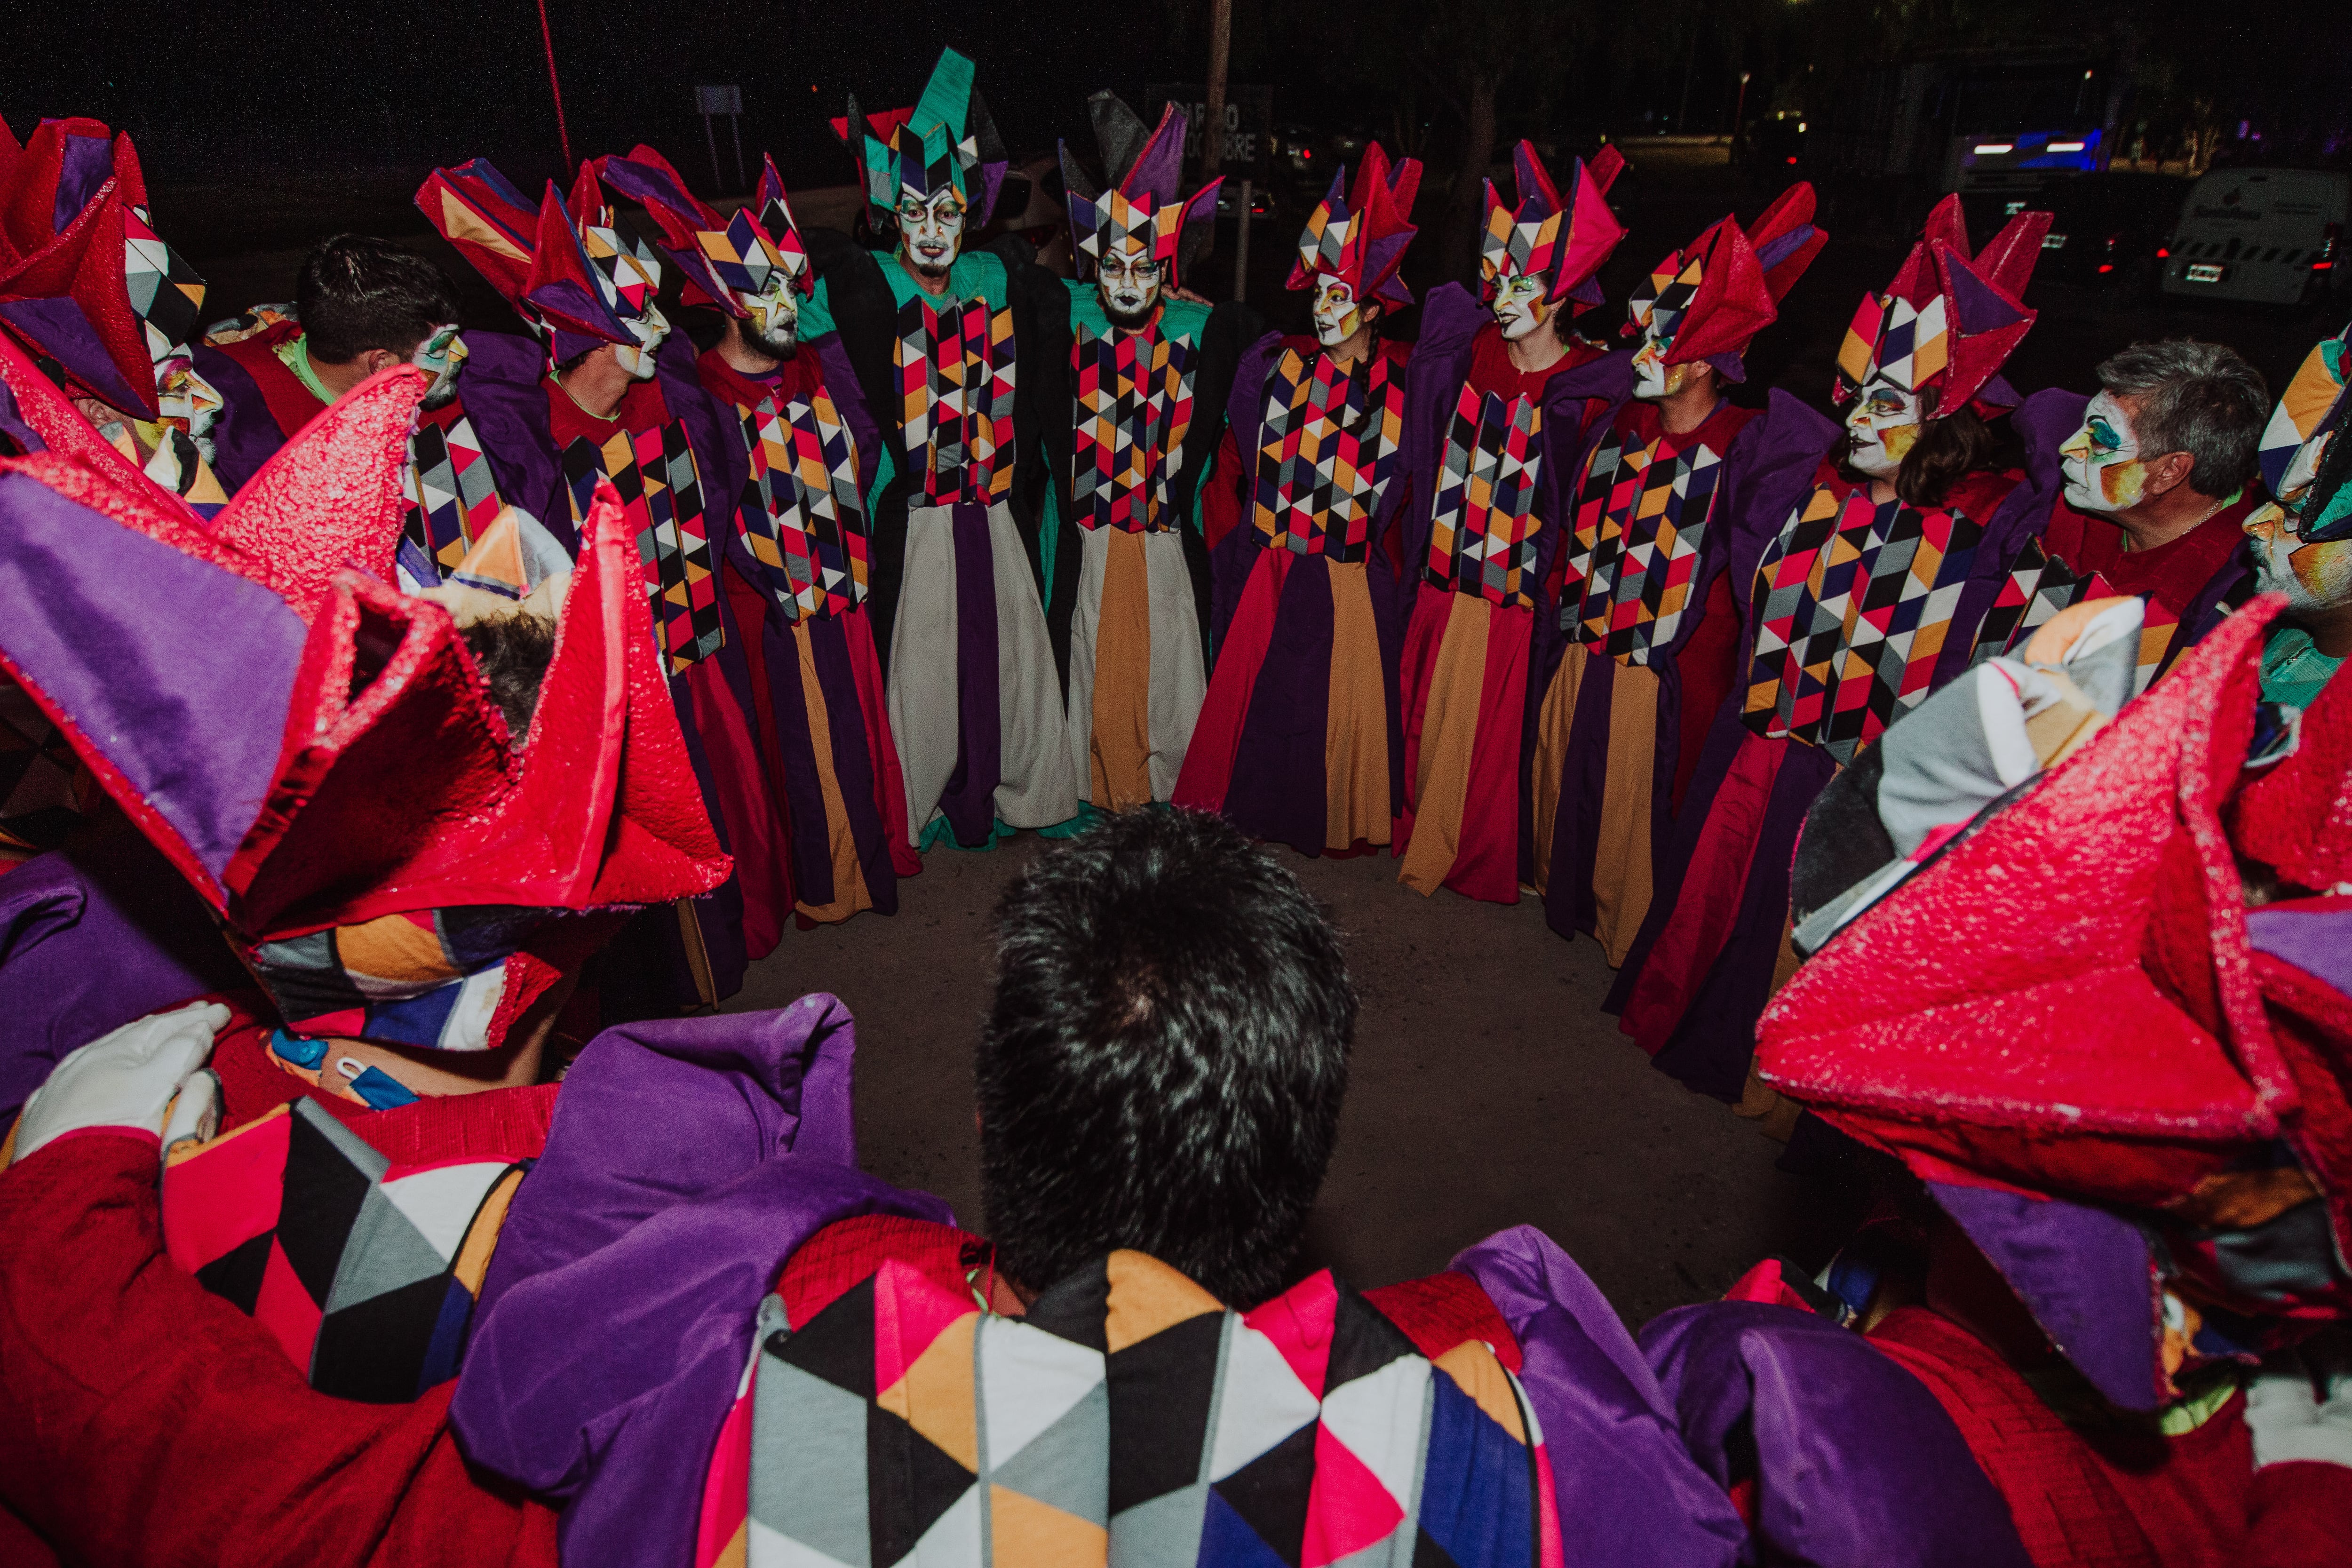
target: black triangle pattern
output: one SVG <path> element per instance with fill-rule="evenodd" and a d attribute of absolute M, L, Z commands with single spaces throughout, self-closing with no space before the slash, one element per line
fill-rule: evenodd
<path fill-rule="evenodd" d="M 1291 1568 L 1299 1568 L 1315 1470 L 1318 1422 L 1310 1421 L 1211 1489 Z"/>
<path fill-rule="evenodd" d="M 878 1406 L 869 1405 L 866 1414 L 866 1470 L 873 1568 L 887 1568 L 909 1555 L 925 1532 L 971 1489 L 976 1476 L 899 1416 Z"/>

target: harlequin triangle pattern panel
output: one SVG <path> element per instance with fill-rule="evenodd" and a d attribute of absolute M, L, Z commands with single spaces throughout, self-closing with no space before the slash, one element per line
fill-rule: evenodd
<path fill-rule="evenodd" d="M 1663 437 L 1644 444 L 1612 427 L 1590 462 L 1574 512 L 1573 536 L 1561 602 L 1561 626 L 1567 635 L 1628 665 L 1647 665 L 1653 649 L 1671 643 L 1687 609 L 1721 470 L 1720 456 L 1703 443 L 1679 454 L 1663 452 Z"/>
<path fill-rule="evenodd" d="M 1843 499 L 1826 485 L 1815 490 L 1768 549 L 1758 572 L 1750 607 L 1750 660 L 1743 719 L 1757 734 L 1822 747 L 1842 763 L 1927 695 L 1983 531 L 1981 523 L 1949 510 L 1921 510 L 1895 500 L 1874 505 L 1861 489 Z"/>
<path fill-rule="evenodd" d="M 1139 1253 L 1118 1252 L 1045 1291 L 1024 1319 L 1002 1317 L 895 1259 L 793 1328 L 778 1294 L 761 1306 L 748 1422 L 728 1423 L 749 1450 L 744 1528 L 706 1519 L 702 1541 L 741 1540 L 748 1568 L 1053 1563 L 1261 1563 L 1306 1568 L 1381 1561 L 1555 1566 L 1560 1559 L 1538 1525 L 1543 1440 L 1516 1382 L 1483 1343 L 1468 1340 L 1433 1363 L 1363 1298 L 1321 1274 L 1247 1315 L 1228 1311 L 1176 1272 Z"/>
<path fill-rule="evenodd" d="M 1448 426 L 1444 452 L 1433 499 L 1433 531 L 1425 577 L 1433 585 L 1481 595 L 1498 605 L 1531 607 L 1537 539 L 1532 510 L 1540 468 L 1541 407 L 1522 395 L 1507 401 L 1465 384 Z"/>
<path fill-rule="evenodd" d="M 2119 591 L 2096 571 L 2081 574 L 2051 554 L 2039 540 L 2027 542 L 1979 627 L 1971 655 L 1971 663 L 2003 655 L 2021 656 L 2037 629 L 2060 611 L 2086 600 L 2120 597 Z M 2144 596 L 2142 628 L 2134 694 L 2145 690 L 2165 664 L 2179 629 L 2179 618 L 2152 596 Z"/>
<path fill-rule="evenodd" d="M 1011 310 L 992 310 L 984 300 L 974 298 L 937 311 L 923 299 L 909 300 L 899 310 L 894 360 L 898 379 L 906 470 L 923 475 L 925 500 L 935 506 L 962 501 L 986 502 L 1011 493 L 1015 348 Z"/>
<path fill-rule="evenodd" d="M 812 399 L 793 398 L 781 411 L 770 396 L 752 407 L 734 405 L 751 464 L 740 509 L 747 547 L 759 564 L 771 598 L 790 622 L 836 616 L 865 602 L 869 567 L 868 530 L 857 485 L 857 459 L 853 437 L 828 395 L 820 389 Z"/>
<path fill-rule="evenodd" d="M 599 475 L 611 479 L 633 529 L 640 553 L 656 639 L 667 674 L 674 676 L 718 652 L 724 643 L 713 552 L 708 534 L 702 483 L 688 435 L 681 422 L 672 420 L 646 432 L 616 431 L 600 446 L 582 437 L 562 453 L 562 465 L 575 523 L 586 518 Z"/>
<path fill-rule="evenodd" d="M 1184 458 L 1182 445 L 1192 419 L 1197 350 L 1192 342 L 1163 337 L 1155 330 L 1099 336 L 1082 324 L 1073 335 L 1073 384 L 1076 403 L 1071 494 L 1074 518 L 1085 529 L 1110 527 L 1131 532 L 1162 531 L 1175 524 L 1167 508 L 1170 483 L 1181 471 Z"/>
<path fill-rule="evenodd" d="M 422 411 L 410 442 L 410 462 L 403 477 L 406 508 L 404 532 L 445 574 L 457 567 L 481 531 L 496 518 L 503 504 L 479 439 L 459 405 L 453 403 L 440 409 Z"/>
<path fill-rule="evenodd" d="M 161 1192 L 167 1255 L 207 1289 L 263 1322 L 322 1394 L 375 1403 L 403 1403 L 456 1374 L 490 1249 L 523 1167 L 502 1160 L 457 1161 L 419 1168 L 398 1168 L 312 1100 L 303 1099 L 196 1148 L 179 1150 L 167 1162 Z"/>
<path fill-rule="evenodd" d="M 1389 355 L 1373 354 L 1345 374 L 1319 353 L 1310 364 L 1297 350 L 1285 350 L 1269 377 L 1255 477 L 1255 524 L 1264 546 L 1348 562 L 1360 562 L 1366 555 L 1370 521 L 1399 464 L 1404 384 Z"/>

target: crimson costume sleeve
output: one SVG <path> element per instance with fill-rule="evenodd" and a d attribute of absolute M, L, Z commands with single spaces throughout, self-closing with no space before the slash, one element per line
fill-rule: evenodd
<path fill-rule="evenodd" d="M 242 1563 L 382 1568 L 451 1564 L 554 1564 L 555 1513 L 516 1489 L 482 1484 L 468 1468 L 446 1423 L 451 1384 L 410 1405 L 362 1405 L 314 1393 L 264 1326 L 209 1293 L 163 1258 L 152 1142 L 103 1133 L 66 1137 L 0 1175 L 0 1498 L 68 1561 L 153 1568 L 232 1557 Z"/>

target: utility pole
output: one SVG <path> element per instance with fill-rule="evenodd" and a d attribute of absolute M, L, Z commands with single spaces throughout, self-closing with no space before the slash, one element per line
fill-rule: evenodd
<path fill-rule="evenodd" d="M 1200 181 L 1204 185 L 1218 175 L 1223 152 L 1225 107 L 1230 47 L 1232 0 L 1212 0 L 1212 26 L 1206 89 L 1205 124 L 1202 128 Z"/>

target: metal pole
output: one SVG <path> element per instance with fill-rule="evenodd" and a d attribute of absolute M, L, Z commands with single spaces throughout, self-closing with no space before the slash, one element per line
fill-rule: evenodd
<path fill-rule="evenodd" d="M 1245 176 L 1241 184 L 1241 198 L 1238 216 L 1239 225 L 1234 270 L 1234 300 L 1239 302 L 1245 300 L 1250 237 L 1251 211 L 1254 200 L 1254 183 Z"/>
<path fill-rule="evenodd" d="M 1751 72 L 1742 71 L 1739 77 L 1738 95 L 1730 132 L 1730 149 L 1731 160 L 1735 165 L 1739 162 L 1741 153 L 1744 120 L 1744 100 Z"/>
<path fill-rule="evenodd" d="M 722 182 L 722 175 L 717 153 L 711 114 L 706 110 L 701 117 L 705 120 L 706 137 L 713 176 L 714 194 Z"/>
<path fill-rule="evenodd" d="M 542 36 L 567 178 L 574 169 L 552 47 L 551 37 L 545 0 L 538 0 L 539 14 L 542 27 Z"/>
<path fill-rule="evenodd" d="M 740 141 L 740 114 L 730 114 L 730 132 L 733 142 L 734 157 L 738 171 L 738 190 L 750 191 L 750 184 Z"/>
<path fill-rule="evenodd" d="M 1213 0 L 1205 110 L 1207 124 L 1203 126 L 1200 180 L 1202 184 L 1216 177 L 1221 164 L 1224 143 L 1224 115 L 1230 46 L 1232 0 Z"/>

